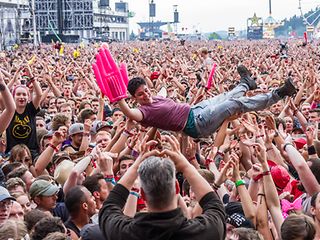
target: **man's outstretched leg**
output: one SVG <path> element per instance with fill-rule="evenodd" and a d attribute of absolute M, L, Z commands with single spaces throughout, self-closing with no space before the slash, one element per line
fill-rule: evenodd
<path fill-rule="evenodd" d="M 257 88 L 257 85 L 254 79 L 251 78 L 251 73 L 245 66 L 241 65 L 239 66 L 238 66 L 237 70 L 241 78 L 240 80 L 240 84 L 239 84 L 233 89 L 231 91 L 222 93 L 212 98 L 202 101 L 194 106 L 196 107 L 205 108 L 206 106 L 220 104 L 225 101 L 232 98 L 236 98 L 243 97 L 248 90 L 253 90 Z"/>
<path fill-rule="evenodd" d="M 212 134 L 220 127 L 224 120 L 234 115 L 239 113 L 243 113 L 251 111 L 257 111 L 262 110 L 272 105 L 287 96 L 291 96 L 295 94 L 296 90 L 292 83 L 291 79 L 288 79 L 283 86 L 269 93 L 264 94 L 260 94 L 252 97 L 244 97 L 229 99 L 219 104 L 208 106 L 202 109 L 200 108 L 194 108 L 193 110 L 195 119 L 195 123 L 197 131 L 199 135 L 198 137 L 206 137 Z"/>

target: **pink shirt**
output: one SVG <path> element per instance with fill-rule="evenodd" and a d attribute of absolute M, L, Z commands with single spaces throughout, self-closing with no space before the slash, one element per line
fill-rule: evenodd
<path fill-rule="evenodd" d="M 144 126 L 150 126 L 159 128 L 165 130 L 175 131 L 179 131 L 183 130 L 187 121 L 189 113 L 191 108 L 188 104 L 183 104 L 177 103 L 170 99 L 157 96 L 153 97 L 153 101 L 151 104 L 139 106 L 139 110 L 143 113 L 143 119 L 140 123 Z"/>

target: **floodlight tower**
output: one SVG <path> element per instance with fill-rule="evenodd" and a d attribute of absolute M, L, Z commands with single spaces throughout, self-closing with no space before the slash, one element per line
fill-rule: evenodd
<path fill-rule="evenodd" d="M 179 22 L 179 13 L 177 9 L 178 5 L 173 5 L 174 17 L 174 22 L 173 20 L 174 26 L 174 33 L 177 34 L 177 25 Z"/>

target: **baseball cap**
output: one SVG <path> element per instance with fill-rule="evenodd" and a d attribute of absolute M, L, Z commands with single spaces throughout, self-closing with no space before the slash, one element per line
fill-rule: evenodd
<path fill-rule="evenodd" d="M 113 122 L 109 121 L 101 121 L 97 120 L 96 122 L 95 120 L 91 129 L 91 132 L 94 134 L 98 133 L 101 130 L 106 127 L 111 128 L 113 127 Z"/>
<path fill-rule="evenodd" d="M 71 159 L 68 153 L 64 152 L 57 152 L 59 153 L 55 153 L 52 159 L 52 162 L 55 164 L 59 164 L 59 162 L 61 162 L 63 160 L 71 160 Z"/>
<path fill-rule="evenodd" d="M 0 202 L 5 200 L 7 199 L 14 200 L 16 199 L 12 197 L 7 189 L 1 186 L 0 187 Z"/>
<path fill-rule="evenodd" d="M 98 224 L 87 224 L 81 229 L 80 234 L 82 240 L 93 240 L 91 239 L 99 240 L 103 240 L 104 238 Z"/>
<path fill-rule="evenodd" d="M 75 163 L 69 160 L 63 160 L 63 161 L 59 163 L 54 172 L 54 178 L 58 183 L 62 185 L 65 183 L 69 176 L 72 170 L 75 165 Z"/>
<path fill-rule="evenodd" d="M 69 129 L 69 133 L 68 131 L 69 136 L 80 133 L 83 133 L 84 131 L 84 125 L 81 123 L 75 123 L 71 125 Z"/>
<path fill-rule="evenodd" d="M 302 149 L 304 145 L 308 144 L 307 143 L 305 139 L 303 138 L 297 138 L 299 139 L 295 139 L 294 142 L 297 148 L 298 149 Z"/>
<path fill-rule="evenodd" d="M 272 161 L 268 160 L 268 164 L 270 168 L 270 173 L 275 184 L 277 188 L 283 189 L 287 186 L 290 181 L 290 177 L 289 174 L 285 168 L 279 165 L 278 165 Z"/>
<path fill-rule="evenodd" d="M 32 199 L 37 196 L 51 196 L 55 194 L 59 191 L 59 187 L 46 180 L 38 179 L 40 180 L 35 180 L 31 185 L 29 192 L 30 195 Z"/>

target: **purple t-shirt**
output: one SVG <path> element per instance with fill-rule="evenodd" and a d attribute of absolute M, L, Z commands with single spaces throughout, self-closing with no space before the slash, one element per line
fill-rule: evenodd
<path fill-rule="evenodd" d="M 177 103 L 170 99 L 157 96 L 153 97 L 153 101 L 151 104 L 139 106 L 139 110 L 143 113 L 143 119 L 140 123 L 144 126 L 150 126 L 159 128 L 165 130 L 176 131 L 180 131 L 184 128 L 188 118 L 189 113 L 191 108 L 188 104 L 183 104 Z"/>

